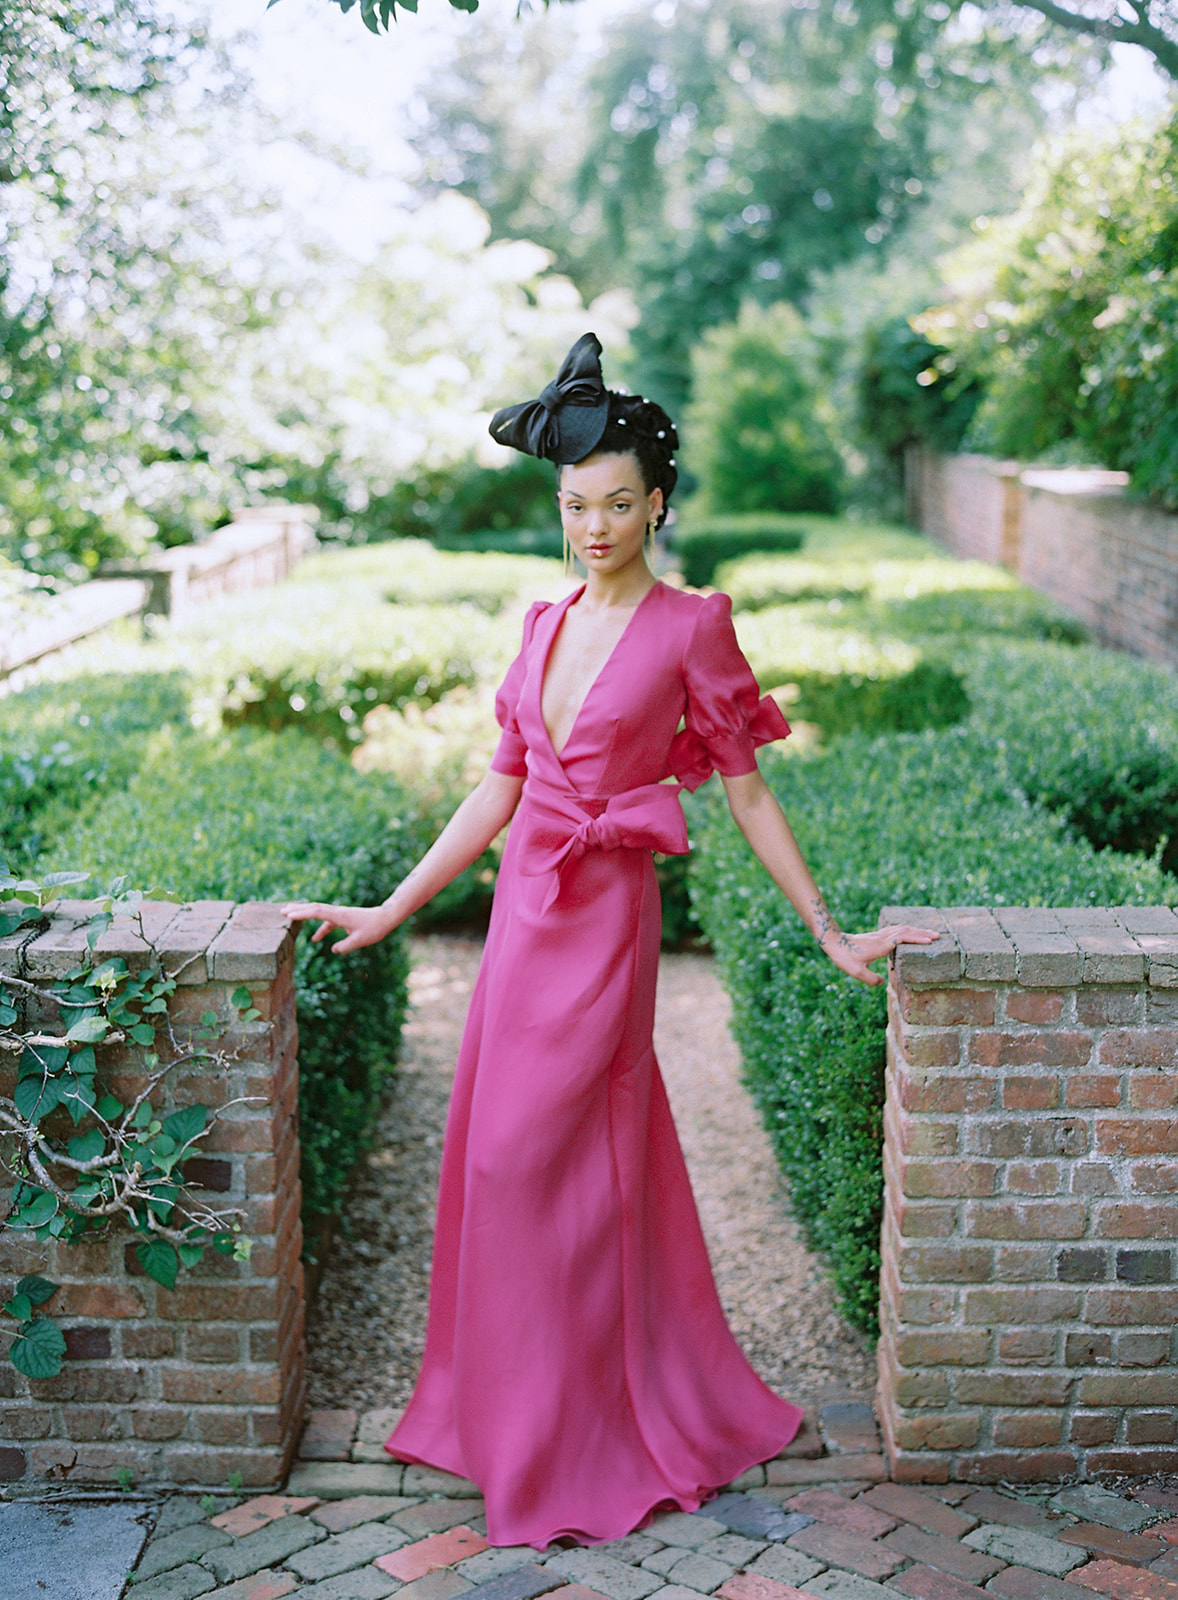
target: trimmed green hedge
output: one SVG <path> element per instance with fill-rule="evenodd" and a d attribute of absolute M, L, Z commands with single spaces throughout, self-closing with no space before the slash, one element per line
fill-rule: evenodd
<path fill-rule="evenodd" d="M 860 989 L 827 962 L 732 826 L 719 796 L 693 801 L 691 887 L 697 913 L 714 949 L 734 1005 L 734 1025 L 748 1077 L 790 1184 L 791 1203 L 811 1245 L 827 1256 L 842 1307 L 855 1326 L 874 1332 L 878 1291 L 885 1002 L 882 990 Z M 818 759 L 763 758 L 763 768 L 837 917 L 850 929 L 874 927 L 882 904 L 1100 904 L 1174 902 L 1178 885 L 1153 863 L 1096 849 L 1070 834 L 1064 819 L 1008 791 L 996 753 L 969 728 L 879 738 L 847 737 Z"/>
<path fill-rule="evenodd" d="M 42 683 L 0 698 L 0 851 L 14 867 L 30 867 L 47 842 L 96 794 L 127 781 L 139 765 L 145 737 L 164 726 L 187 724 L 188 700 L 184 679 L 178 673 L 86 675 L 60 683 Z"/>
<path fill-rule="evenodd" d="M 91 870 L 100 881 L 127 872 L 135 882 L 188 899 L 325 899 L 345 903 L 375 903 L 386 897 L 416 859 L 423 840 L 402 818 L 407 802 L 389 780 L 358 775 L 343 759 L 294 734 L 274 735 L 244 730 L 207 737 L 165 730 L 148 740 L 141 765 L 123 786 L 103 796 L 51 845 L 40 864 L 43 870 Z M 365 1139 L 384 1075 L 396 1058 L 406 999 L 407 958 L 403 940 L 397 935 L 340 960 L 305 935 L 299 939 L 296 968 L 300 1041 L 300 1124 L 305 1217 L 331 1214 Z"/>
<path fill-rule="evenodd" d="M 770 552 L 781 554 L 799 550 L 806 539 L 807 519 L 803 516 L 754 512 L 724 517 L 712 516 L 696 519 L 686 515 L 683 522 L 675 526 L 672 542 L 684 580 L 689 586 L 700 587 L 712 584 L 720 564 L 751 552 Z"/>

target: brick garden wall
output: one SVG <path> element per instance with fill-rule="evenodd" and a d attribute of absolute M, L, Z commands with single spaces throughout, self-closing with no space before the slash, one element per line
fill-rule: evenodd
<path fill-rule="evenodd" d="M 898 1481 L 1043 1481 L 1065 1476 L 1178 1472 L 1178 913 L 1158 908 L 887 910 L 883 919 L 943 928 L 933 946 L 901 948 L 890 976 L 878 1409 L 893 1477 Z"/>
<path fill-rule="evenodd" d="M 913 447 L 906 459 L 906 502 L 909 521 L 960 556 L 998 563 L 1084 621 L 1099 643 L 1178 666 L 1178 518 L 1132 500 L 1125 494 L 1126 475 L 1095 470 L 1033 470 L 979 456 L 950 456 Z"/>
<path fill-rule="evenodd" d="M 247 1485 L 277 1484 L 286 1471 L 302 1420 L 305 1393 L 293 940 L 287 921 L 271 905 L 203 902 L 187 905 L 143 904 L 144 928 L 166 971 L 178 975 L 170 1015 L 180 1029 L 215 1011 L 218 1036 L 205 1042 L 233 1057 L 227 1069 L 179 1068 L 168 1080 L 168 1104 L 222 1106 L 241 1097 L 257 1097 L 257 1104 L 233 1106 L 215 1125 L 186 1172 L 208 1204 L 237 1208 L 254 1245 L 250 1261 L 241 1264 L 210 1252 L 169 1291 L 144 1275 L 133 1255 L 135 1237 L 125 1232 L 70 1246 L 0 1234 L 0 1299 L 7 1299 L 17 1278 L 35 1272 L 62 1286 L 46 1307 L 65 1330 L 68 1356 L 59 1377 L 31 1381 L 0 1359 L 0 1481 L 107 1483 L 129 1473 L 137 1483 L 223 1487 L 234 1473 Z M 36 982 L 58 978 L 78 963 L 92 906 L 66 902 L 43 933 L 0 939 L 0 971 Z M 98 944 L 98 952 L 140 967 L 150 954 L 129 919 L 117 919 Z M 133 1064 L 113 1052 L 100 1052 L 100 1079 L 126 1089 L 133 1079 Z M 245 1023 L 229 998 L 243 985 L 261 1019 Z M 0 1056 L 0 1095 L 12 1093 L 16 1062 Z"/>

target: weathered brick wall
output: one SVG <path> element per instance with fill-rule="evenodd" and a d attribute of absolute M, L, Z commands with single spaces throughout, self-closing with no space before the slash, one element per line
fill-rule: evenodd
<path fill-rule="evenodd" d="M 168 1104 L 220 1106 L 251 1096 L 256 1102 L 229 1107 L 186 1168 L 205 1202 L 241 1211 L 244 1230 L 255 1243 L 248 1263 L 210 1253 L 169 1291 L 144 1275 L 133 1255 L 136 1236 L 123 1232 L 70 1246 L 0 1233 L 0 1299 L 6 1299 L 19 1276 L 37 1272 L 62 1286 L 46 1307 L 65 1330 L 68 1355 L 59 1377 L 31 1381 L 0 1360 L 0 1481 L 60 1479 L 74 1485 L 111 1482 L 128 1473 L 138 1483 L 222 1486 L 236 1473 L 247 1486 L 280 1482 L 297 1440 L 304 1402 L 304 1303 L 301 1246 L 293 939 L 287 921 L 271 905 L 200 902 L 183 906 L 144 903 L 144 932 L 178 986 L 169 1011 L 177 1030 L 197 1023 L 206 1011 L 217 1014 L 216 1037 L 203 1042 L 233 1058 L 226 1067 L 183 1066 L 168 1078 Z M 0 939 L 0 971 L 35 981 L 56 979 L 78 963 L 92 906 L 67 901 L 44 933 Z M 120 918 L 102 937 L 99 954 L 122 957 L 136 970 L 150 954 L 130 920 Z M 133 1087 L 139 1064 L 114 1052 L 100 1053 L 100 1077 L 117 1089 Z M 244 1022 L 230 998 L 244 985 L 260 1020 Z M 11 1094 L 15 1068 L 11 1058 L 0 1057 L 0 1093 Z"/>
<path fill-rule="evenodd" d="M 1178 1471 L 1178 915 L 1166 907 L 1140 908 L 887 910 L 883 919 L 944 928 L 935 945 L 901 948 L 890 976 L 878 1411 L 893 1475 L 899 1481 L 1041 1481 L 1059 1476 Z"/>
<path fill-rule="evenodd" d="M 983 457 L 943 455 L 913 447 L 906 458 L 906 504 L 909 521 L 959 555 L 999 563 L 1083 621 L 1099 643 L 1178 665 L 1178 518 L 1130 499 L 1125 492 L 1126 475 L 1098 470 L 1028 469 Z"/>

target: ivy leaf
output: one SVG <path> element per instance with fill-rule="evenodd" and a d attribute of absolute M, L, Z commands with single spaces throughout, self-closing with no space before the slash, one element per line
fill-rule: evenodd
<path fill-rule="evenodd" d="M 29 1076 L 18 1082 L 14 1096 L 14 1103 L 19 1114 L 29 1122 L 34 1122 L 46 1116 L 61 1103 L 63 1086 L 58 1080 L 51 1078 L 45 1080 Z"/>
<path fill-rule="evenodd" d="M 42 1305 L 57 1291 L 58 1285 L 44 1278 L 34 1275 L 23 1277 L 17 1284 L 17 1293 L 27 1296 L 34 1306 Z"/>
<path fill-rule="evenodd" d="M 27 1377 L 41 1379 L 54 1377 L 60 1372 L 66 1349 L 64 1336 L 59 1326 L 49 1318 L 40 1318 L 23 1324 L 9 1352 L 9 1358 L 15 1368 Z"/>
<path fill-rule="evenodd" d="M 9 1315 L 22 1322 L 26 1321 L 32 1316 L 33 1304 L 29 1295 L 18 1292 L 4 1304 L 3 1309 Z"/>
<path fill-rule="evenodd" d="M 7 1027 L 16 1022 L 18 1014 L 17 1008 L 6 1000 L 0 1000 L 0 1026 Z"/>
<path fill-rule="evenodd" d="M 150 1024 L 143 1022 L 138 1022 L 129 1029 L 129 1036 L 132 1041 L 142 1046 L 151 1046 L 155 1040 L 155 1030 Z"/>
<path fill-rule="evenodd" d="M 80 1077 L 62 1091 L 60 1101 L 67 1109 L 75 1125 L 81 1122 L 88 1112 L 93 1109 L 96 1097 L 93 1080 Z"/>
<path fill-rule="evenodd" d="M 98 1101 L 95 1107 L 96 1113 L 107 1122 L 114 1120 L 124 1109 L 123 1102 L 113 1095 L 107 1094 Z"/>
<path fill-rule="evenodd" d="M 101 1156 L 105 1149 L 105 1137 L 99 1129 L 91 1128 L 85 1133 L 70 1139 L 68 1146 L 68 1152 L 71 1159 L 82 1162 L 88 1162 Z"/>
<path fill-rule="evenodd" d="M 101 1042 L 109 1031 L 109 1024 L 106 1018 L 98 1013 L 80 1019 L 72 1025 L 65 1036 L 68 1042 L 87 1044 L 93 1044 Z"/>
<path fill-rule="evenodd" d="M 48 874 L 42 881 L 42 887 L 56 889 L 79 885 L 87 881 L 91 875 L 87 872 L 77 872 L 63 871 Z"/>
<path fill-rule="evenodd" d="M 136 1256 L 145 1273 L 168 1290 L 174 1289 L 179 1267 L 179 1262 L 175 1248 L 168 1241 L 155 1239 L 139 1245 L 136 1250 Z"/>
<path fill-rule="evenodd" d="M 181 1244 L 178 1248 L 178 1252 L 181 1263 L 187 1268 L 192 1268 L 199 1264 L 204 1254 L 204 1246 L 199 1244 Z"/>
<path fill-rule="evenodd" d="M 54 1196 L 44 1191 L 38 1191 L 27 1201 L 19 1206 L 9 1217 L 9 1226 L 23 1228 L 36 1229 L 48 1224 L 58 1211 L 58 1201 Z"/>
<path fill-rule="evenodd" d="M 198 1104 L 182 1108 L 170 1114 L 163 1122 L 163 1132 L 179 1146 L 187 1146 L 204 1131 L 207 1124 L 208 1112 L 205 1106 Z"/>

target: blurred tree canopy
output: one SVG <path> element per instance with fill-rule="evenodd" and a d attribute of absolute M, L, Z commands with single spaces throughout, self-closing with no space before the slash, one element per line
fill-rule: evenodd
<path fill-rule="evenodd" d="M 1021 208 L 982 230 L 944 263 L 952 298 L 916 319 L 918 330 L 950 353 L 958 373 L 984 384 L 985 398 L 968 437 L 974 448 L 1057 461 L 1093 461 L 1132 473 L 1135 486 L 1173 510 L 1178 507 L 1178 129 L 1178 120 L 1153 133 L 1121 129 L 1102 139 L 1072 135 L 1044 148 Z"/>
<path fill-rule="evenodd" d="M 818 274 L 868 253 L 880 260 L 961 155 L 940 131 L 968 116 L 974 134 L 970 156 L 981 166 L 987 151 L 976 149 L 978 130 L 1005 156 L 1007 130 L 1018 128 L 1025 144 L 1042 119 L 1034 94 L 1048 76 L 1065 83 L 1087 68 L 1092 50 L 1069 45 L 1047 52 L 1037 34 L 1011 37 L 978 12 L 954 28 L 949 5 L 848 7 L 826 0 L 804 7 L 754 0 L 716 7 L 703 0 L 680 0 L 622 18 L 609 28 L 599 61 L 588 63 L 555 13 L 527 27 L 484 24 L 456 53 L 452 69 L 424 91 L 426 111 L 417 141 L 428 188 L 457 187 L 485 208 L 497 237 L 527 236 L 546 246 L 587 295 L 619 282 L 633 286 L 639 314 L 633 338 L 633 380 L 675 409 L 689 394 L 691 348 L 705 328 L 734 320 L 743 302 L 800 304 Z"/>

